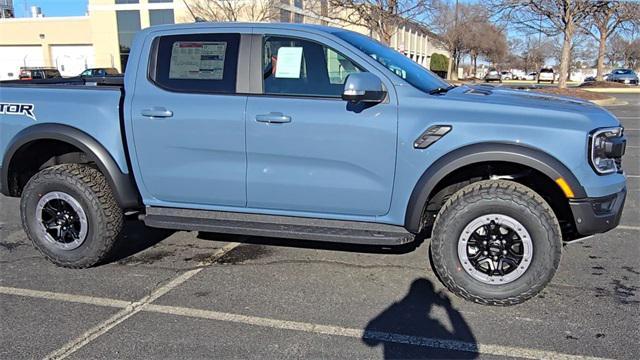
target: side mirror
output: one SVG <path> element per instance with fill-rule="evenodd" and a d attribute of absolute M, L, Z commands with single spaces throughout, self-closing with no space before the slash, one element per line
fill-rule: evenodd
<path fill-rule="evenodd" d="M 346 79 L 342 96 L 343 100 L 356 103 L 360 102 L 379 103 L 385 100 L 387 93 L 381 80 L 374 74 L 367 72 L 351 73 Z"/>

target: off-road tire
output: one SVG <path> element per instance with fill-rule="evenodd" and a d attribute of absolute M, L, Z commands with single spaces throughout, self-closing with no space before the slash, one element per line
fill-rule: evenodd
<path fill-rule="evenodd" d="M 119 207 L 103 174 L 91 166 L 80 164 L 62 164 L 43 169 L 29 180 L 23 191 L 20 205 L 23 228 L 35 247 L 50 261 L 59 266 L 69 268 L 86 268 L 96 265 L 108 257 L 120 235 L 123 227 L 123 212 Z M 54 191 L 66 193 L 75 199 L 81 206 L 87 217 L 87 234 L 83 243 L 78 247 L 72 250 L 63 250 L 51 245 L 47 240 L 37 236 L 36 226 L 42 226 L 37 222 L 36 209 L 39 199 L 46 194 Z"/>
<path fill-rule="evenodd" d="M 521 303 L 535 296 L 550 282 L 558 267 L 561 259 L 562 241 L 560 226 L 552 209 L 542 197 L 528 187 L 511 181 L 499 180 L 488 180 L 473 183 L 461 189 L 450 197 L 441 209 L 434 222 L 431 245 L 432 266 L 439 278 L 450 291 L 463 298 L 481 304 L 499 306 L 507 306 Z M 533 253 L 530 265 L 520 277 L 507 284 L 496 285 L 483 283 L 474 278 L 462 268 L 457 249 L 460 236 L 464 228 L 474 219 L 487 214 L 503 214 L 520 222 L 526 229 L 531 237 Z"/>

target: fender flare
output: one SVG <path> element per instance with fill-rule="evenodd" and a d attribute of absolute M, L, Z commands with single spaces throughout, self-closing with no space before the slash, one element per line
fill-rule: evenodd
<path fill-rule="evenodd" d="M 76 128 L 67 125 L 57 124 L 39 124 L 27 128 L 16 134 L 10 142 L 4 155 L 0 177 L 0 189 L 3 194 L 9 195 L 9 170 L 13 157 L 24 145 L 37 140 L 56 140 L 65 142 L 76 147 L 85 153 L 89 160 L 96 163 L 99 169 L 104 175 L 113 192 L 115 198 L 121 208 L 128 209 L 140 207 L 141 202 L 135 181 L 131 174 L 123 173 L 109 152 L 94 138 L 88 134 Z"/>
<path fill-rule="evenodd" d="M 420 225 L 423 211 L 429 196 L 438 183 L 446 176 L 459 168 L 476 163 L 495 161 L 509 162 L 524 165 L 534 169 L 544 174 L 554 181 L 560 177 L 564 179 L 574 192 L 576 198 L 586 197 L 586 192 L 575 176 L 565 165 L 555 158 L 542 150 L 525 145 L 509 143 L 479 143 L 465 146 L 452 151 L 436 160 L 423 174 L 415 186 L 410 197 L 405 216 L 405 228 L 411 232 L 417 233 L 420 229 Z"/>

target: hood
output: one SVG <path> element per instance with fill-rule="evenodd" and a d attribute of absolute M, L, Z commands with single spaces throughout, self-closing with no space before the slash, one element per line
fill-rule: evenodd
<path fill-rule="evenodd" d="M 483 85 L 479 86 L 460 86 L 442 95 L 445 100 L 463 101 L 473 107 L 476 113 L 483 112 L 484 117 L 488 115 L 493 116 L 509 116 L 513 122 L 547 122 L 552 123 L 554 128 L 565 124 L 568 127 L 583 129 L 588 131 L 600 127 L 618 126 L 619 122 L 610 112 L 591 102 L 571 97 L 553 95 L 521 90 L 516 90 Z M 558 123 L 558 119 L 563 119 L 562 123 Z"/>

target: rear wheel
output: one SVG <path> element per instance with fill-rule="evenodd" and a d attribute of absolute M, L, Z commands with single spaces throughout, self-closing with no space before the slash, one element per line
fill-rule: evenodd
<path fill-rule="evenodd" d="M 454 293 L 468 300 L 487 305 L 511 305 L 520 303 L 536 295 L 551 280 L 559 265 L 562 245 L 560 228 L 554 213 L 547 203 L 534 191 L 518 183 L 498 180 L 473 183 L 456 192 L 446 203 L 435 220 L 431 245 L 433 267 L 445 285 Z"/>
<path fill-rule="evenodd" d="M 75 164 L 63 164 L 44 169 L 32 177 L 23 190 L 21 202 L 21 216 L 24 229 L 36 248 L 56 265 L 73 268 L 83 268 L 92 266 L 107 258 L 119 236 L 123 226 L 123 214 L 116 202 L 104 176 L 97 170 L 87 165 Z"/>

